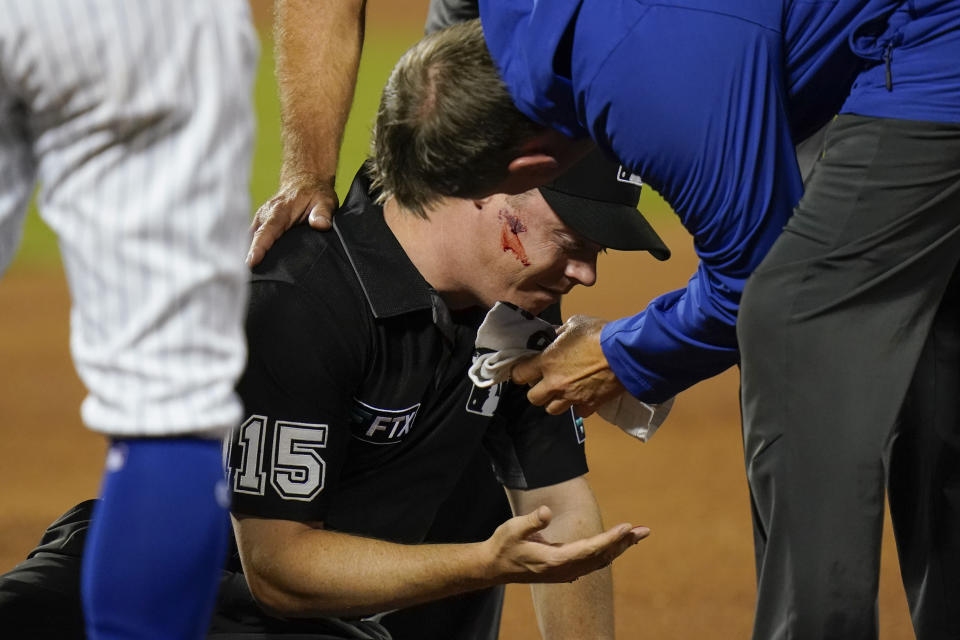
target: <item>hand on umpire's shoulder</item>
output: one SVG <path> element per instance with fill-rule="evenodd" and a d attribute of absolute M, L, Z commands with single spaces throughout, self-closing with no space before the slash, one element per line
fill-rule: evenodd
<path fill-rule="evenodd" d="M 552 511 L 547 506 L 541 506 L 528 514 L 514 517 L 502 524 L 483 545 L 487 548 L 494 583 L 548 583 L 569 582 L 608 565 L 632 545 L 649 535 L 649 529 L 628 524 L 620 524 L 596 535 L 564 543 L 554 543 L 545 539 L 541 533 L 549 524 L 552 518 Z"/>
<path fill-rule="evenodd" d="M 324 178 L 314 174 L 297 173 L 289 176 L 282 177 L 280 186 L 276 194 L 259 208 L 254 217 L 251 226 L 252 236 L 251 245 L 246 258 L 248 268 L 257 265 L 277 239 L 295 224 L 308 220 L 311 226 L 319 230 L 329 229 L 331 225 L 331 218 L 338 205 L 338 199 L 334 189 L 334 181 L 332 177 Z"/>

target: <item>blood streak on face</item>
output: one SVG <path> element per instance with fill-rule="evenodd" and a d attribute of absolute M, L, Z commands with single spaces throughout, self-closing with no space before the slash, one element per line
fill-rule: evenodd
<path fill-rule="evenodd" d="M 504 252 L 513 252 L 516 258 L 525 266 L 530 266 L 530 262 L 518 234 L 527 231 L 527 229 L 519 218 L 503 210 L 498 213 L 498 218 L 502 221 L 501 234 L 501 245 Z"/>

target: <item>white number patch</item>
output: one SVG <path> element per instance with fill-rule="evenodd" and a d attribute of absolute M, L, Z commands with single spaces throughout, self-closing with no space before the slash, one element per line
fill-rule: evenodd
<path fill-rule="evenodd" d="M 237 468 L 233 488 L 235 492 L 257 495 L 263 495 L 266 475 L 263 470 L 263 460 L 264 450 L 263 435 L 267 422 L 266 416 L 252 415 L 239 427 L 238 441 L 242 451 L 241 465 Z"/>
<path fill-rule="evenodd" d="M 326 447 L 327 425 L 284 422 L 277 421 L 274 438 L 274 469 L 271 478 L 271 483 L 280 495 L 286 499 L 304 501 L 312 500 L 323 488 L 325 477 L 325 462 L 316 450 Z"/>
<path fill-rule="evenodd" d="M 326 465 L 318 450 L 326 447 L 328 425 L 276 421 L 271 452 L 273 461 L 269 482 L 281 497 L 288 500 L 307 501 L 314 499 L 324 487 Z M 264 440 L 268 420 L 265 416 L 253 415 L 242 424 L 238 431 L 238 443 L 242 451 L 240 464 L 235 467 L 234 492 L 258 495 L 263 495 L 267 475 L 264 471 Z"/>

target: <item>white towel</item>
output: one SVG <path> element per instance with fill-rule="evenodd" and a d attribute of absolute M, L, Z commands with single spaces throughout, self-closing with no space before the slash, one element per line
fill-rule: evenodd
<path fill-rule="evenodd" d="M 468 373 L 472 382 L 479 387 L 486 387 L 508 380 L 512 366 L 520 359 L 540 352 L 557 337 L 553 325 L 510 303 L 498 302 L 487 314 L 478 331 L 475 343 L 475 359 Z M 674 397 L 656 406 L 639 401 L 628 393 L 623 393 L 598 408 L 597 414 L 605 420 L 617 426 L 630 435 L 646 443 L 666 418 L 673 405 Z"/>

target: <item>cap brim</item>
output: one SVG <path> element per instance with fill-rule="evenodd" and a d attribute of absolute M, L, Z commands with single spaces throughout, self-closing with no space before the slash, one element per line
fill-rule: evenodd
<path fill-rule="evenodd" d="M 610 249 L 629 251 L 646 250 L 658 260 L 667 260 L 671 254 L 669 249 L 640 212 L 634 208 L 626 205 L 600 201 L 579 197 L 545 187 L 540 187 L 540 193 L 561 220 L 574 230 L 589 240 Z"/>

